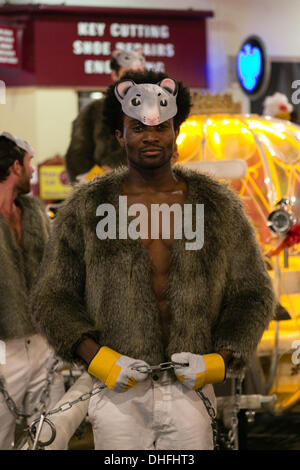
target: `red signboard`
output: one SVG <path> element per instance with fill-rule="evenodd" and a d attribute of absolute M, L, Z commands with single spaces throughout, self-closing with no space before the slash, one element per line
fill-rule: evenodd
<path fill-rule="evenodd" d="M 132 10 L 59 7 L 37 9 L 31 8 L 25 26 L 23 46 L 24 54 L 24 84 L 29 84 L 29 73 L 33 84 L 52 86 L 81 86 L 94 87 L 105 86 L 111 83 L 110 72 L 110 58 L 114 49 L 130 50 L 139 48 L 143 49 L 148 69 L 164 72 L 182 81 L 189 87 L 206 88 L 206 39 L 205 16 L 211 16 L 209 12 L 186 12 L 158 10 Z M 22 72 L 18 76 L 10 74 L 5 77 L 0 68 L 0 78 L 6 79 L 7 85 L 21 85 Z M 15 9 L 20 17 L 20 9 Z"/>
<path fill-rule="evenodd" d="M 0 24 L 0 66 L 10 66 L 17 67 L 20 65 L 20 61 L 18 49 L 17 34 L 17 28 L 6 26 Z"/>

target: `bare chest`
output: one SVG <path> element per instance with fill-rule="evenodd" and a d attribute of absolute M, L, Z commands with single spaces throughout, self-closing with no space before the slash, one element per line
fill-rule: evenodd
<path fill-rule="evenodd" d="M 182 191 L 176 191 L 169 193 L 160 193 L 153 195 L 139 194 L 141 195 L 127 195 L 128 214 L 135 217 L 135 222 L 141 241 L 145 247 L 155 255 L 156 252 L 169 251 L 174 243 L 174 235 L 178 221 L 181 220 L 183 205 L 184 207 L 185 193 Z"/>
<path fill-rule="evenodd" d="M 127 194 L 127 205 L 129 214 L 133 208 L 132 216 L 135 211 L 138 216 L 138 220 L 140 232 L 140 239 L 142 244 L 149 252 L 151 263 L 151 278 L 152 288 L 158 304 L 159 310 L 163 337 L 166 342 L 169 335 L 169 328 L 171 316 L 166 296 L 169 269 L 171 262 L 171 252 L 174 241 L 174 236 L 178 214 L 181 218 L 181 212 L 184 205 L 186 194 L 185 188 L 179 188 L 178 190 L 167 192 L 131 194 Z"/>
<path fill-rule="evenodd" d="M 184 204 L 185 196 L 185 192 L 180 190 L 168 193 L 127 195 L 127 202 L 128 210 L 135 208 L 137 216 L 136 220 L 139 230 L 141 243 L 148 251 L 150 256 L 152 267 L 152 281 L 155 294 L 159 298 L 163 298 L 166 286 L 168 273 L 171 261 L 171 252 L 174 241 L 174 234 L 178 217 L 181 217 L 181 211 Z"/>

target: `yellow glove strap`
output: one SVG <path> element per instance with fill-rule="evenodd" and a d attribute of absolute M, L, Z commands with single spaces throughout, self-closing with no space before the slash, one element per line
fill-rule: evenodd
<path fill-rule="evenodd" d="M 95 356 L 90 363 L 88 368 L 88 372 L 106 384 L 109 388 L 113 389 L 113 387 L 122 368 L 118 366 L 114 363 L 121 357 L 121 354 L 107 347 L 102 347 Z"/>
<path fill-rule="evenodd" d="M 203 355 L 206 367 L 205 378 L 206 383 L 211 383 L 211 384 L 220 382 L 224 381 L 225 377 L 226 368 L 225 366 L 225 362 L 223 358 L 220 354 L 214 353 L 210 354 Z"/>

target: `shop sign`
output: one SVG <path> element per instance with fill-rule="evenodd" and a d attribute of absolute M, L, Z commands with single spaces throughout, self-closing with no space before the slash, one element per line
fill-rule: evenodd
<path fill-rule="evenodd" d="M 41 165 L 39 168 L 39 184 L 40 198 L 44 200 L 62 200 L 66 198 L 70 193 L 72 191 L 72 187 L 69 183 L 64 165 Z"/>
<path fill-rule="evenodd" d="M 14 75 L 4 68 L 1 78 L 10 86 L 21 86 L 33 84 L 43 86 L 99 87 L 111 84 L 110 59 L 115 48 L 125 51 L 142 49 L 146 59 L 147 69 L 165 73 L 181 81 L 188 87 L 207 88 L 206 29 L 206 19 L 212 12 L 152 10 L 86 8 L 58 6 L 54 7 L 46 6 L 42 8 L 32 7 L 27 13 L 27 20 L 24 14 L 22 27 L 24 31 L 22 39 L 22 70 Z M 3 8 L 2 18 L 14 25 L 14 12 L 20 16 L 22 7 Z M 9 61 L 13 61 L 12 55 Z"/>
<path fill-rule="evenodd" d="M 3 25 L 0 24 L 0 66 L 9 66 L 18 67 L 20 64 L 20 60 L 18 51 L 17 40 L 17 28 Z"/>

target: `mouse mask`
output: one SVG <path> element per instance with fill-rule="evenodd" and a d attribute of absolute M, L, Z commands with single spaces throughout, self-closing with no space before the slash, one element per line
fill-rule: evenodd
<path fill-rule="evenodd" d="M 146 62 L 141 49 L 140 49 L 133 51 L 125 52 L 117 49 L 112 53 L 112 57 L 116 59 L 117 63 L 122 67 L 128 67 L 129 69 L 136 70 L 145 70 L 146 68 Z"/>
<path fill-rule="evenodd" d="M 12 141 L 20 148 L 31 155 L 34 155 L 35 153 L 33 148 L 25 141 L 19 138 L 14 136 L 8 132 L 3 132 L 0 136 L 3 136 Z"/>
<path fill-rule="evenodd" d="M 150 126 L 155 126 L 174 117 L 177 113 L 177 106 L 176 102 L 177 90 L 177 84 L 175 80 L 170 78 L 166 78 L 157 84 L 137 84 L 131 80 L 124 80 L 115 86 L 115 94 L 121 105 L 124 114 L 138 120 L 144 124 Z"/>

